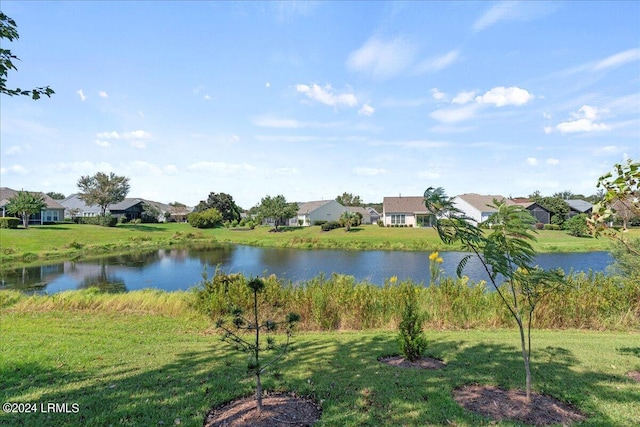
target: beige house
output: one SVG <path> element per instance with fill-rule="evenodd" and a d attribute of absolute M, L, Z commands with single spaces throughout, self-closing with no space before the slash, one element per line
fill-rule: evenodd
<path fill-rule="evenodd" d="M 382 220 L 385 226 L 404 226 L 417 227 L 430 226 L 430 215 L 425 206 L 423 196 L 409 196 L 405 197 L 384 197 L 383 202 L 383 207 Z"/>

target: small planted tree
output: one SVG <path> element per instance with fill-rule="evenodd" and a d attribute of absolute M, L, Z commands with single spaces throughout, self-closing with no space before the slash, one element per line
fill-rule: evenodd
<path fill-rule="evenodd" d="M 353 226 L 356 220 L 356 217 L 354 213 L 348 210 L 345 210 L 341 216 L 339 222 L 345 227 L 345 231 L 350 231 L 352 224 Z"/>
<path fill-rule="evenodd" d="M 259 278 L 253 278 L 247 284 L 253 295 L 253 312 L 246 318 L 242 309 L 235 307 L 230 308 L 229 318 L 218 320 L 216 326 L 223 331 L 223 340 L 233 345 L 235 349 L 248 353 L 249 357 L 247 368 L 256 378 L 256 401 L 257 411 L 261 412 L 263 408 L 262 403 L 263 392 L 261 378 L 262 374 L 271 366 L 283 357 L 289 347 L 295 324 L 301 319 L 297 313 L 288 313 L 284 321 L 277 322 L 272 320 L 261 321 L 258 310 L 258 294 L 264 290 L 265 285 L 263 280 Z M 280 328 L 284 329 L 285 341 L 278 344 L 272 334 Z"/>
<path fill-rule="evenodd" d="M 422 323 L 423 317 L 420 312 L 418 304 L 418 289 L 410 283 L 402 285 L 403 310 L 401 320 L 399 326 L 398 343 L 401 352 L 405 359 L 413 362 L 421 358 L 427 347 L 427 341 L 422 328 Z"/>
<path fill-rule="evenodd" d="M 491 230 L 486 234 L 453 203 L 453 199 L 447 197 L 443 189 L 430 187 L 424 192 L 424 201 L 428 211 L 432 213 L 432 222 L 442 241 L 447 244 L 459 243 L 465 251 L 471 253 L 461 260 L 457 268 L 457 275 L 461 276 L 465 266 L 471 257 L 477 257 L 481 263 L 498 295 L 516 322 L 519 330 L 521 347 L 524 364 L 527 401 L 531 399 L 531 331 L 534 311 L 537 304 L 544 295 L 554 290 L 563 283 L 561 274 L 554 271 L 546 271 L 534 266 L 535 254 L 530 242 L 535 241 L 533 226 L 535 220 L 528 211 L 521 206 L 495 200 L 492 206 L 496 211 L 488 220 L 492 225 Z M 501 277 L 505 283 L 501 286 L 499 282 Z"/>

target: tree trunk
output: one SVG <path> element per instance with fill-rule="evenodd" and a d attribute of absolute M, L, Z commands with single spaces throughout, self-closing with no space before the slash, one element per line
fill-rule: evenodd
<path fill-rule="evenodd" d="M 26 212 L 22 212 L 22 216 L 23 224 L 24 228 L 28 228 L 28 219 L 30 215 Z"/>
<path fill-rule="evenodd" d="M 523 326 L 521 319 L 518 318 L 517 321 L 519 328 L 521 343 L 522 354 L 523 358 L 526 376 L 525 382 L 526 394 L 526 398 L 527 402 L 531 402 L 531 377 L 529 356 L 526 343 L 525 334 Z"/>

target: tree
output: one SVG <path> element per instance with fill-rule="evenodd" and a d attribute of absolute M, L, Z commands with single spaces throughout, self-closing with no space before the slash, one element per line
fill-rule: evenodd
<path fill-rule="evenodd" d="M 531 349 L 531 330 L 534 310 L 538 301 L 546 294 L 553 291 L 563 283 L 560 273 L 541 269 L 533 266 L 535 261 L 535 252 L 530 242 L 535 240 L 532 227 L 535 220 L 528 211 L 519 205 L 509 205 L 495 199 L 492 207 L 497 210 L 488 220 L 494 225 L 487 235 L 453 203 L 453 198 L 448 198 L 443 189 L 430 187 L 424 192 L 424 203 L 441 240 L 446 244 L 461 243 L 463 250 L 472 253 L 463 257 L 457 268 L 457 275 L 461 276 L 465 266 L 471 257 L 478 257 L 496 292 L 518 325 L 525 373 L 526 397 L 530 402 L 531 392 L 531 371 L 530 367 Z M 499 286 L 498 277 L 504 278 L 504 286 Z"/>
<path fill-rule="evenodd" d="M 355 196 L 351 193 L 344 192 L 342 195 L 337 196 L 335 200 L 339 203 L 344 206 L 360 206 L 362 205 L 362 201 L 360 197 L 361 196 Z"/>
<path fill-rule="evenodd" d="M 52 191 L 52 192 L 45 193 L 48 195 L 48 196 L 55 200 L 61 200 L 65 199 L 65 198 L 64 194 Z"/>
<path fill-rule="evenodd" d="M 157 223 L 162 215 L 162 210 L 157 206 L 143 201 L 142 206 L 143 210 L 141 216 L 142 222 L 151 223 Z"/>
<path fill-rule="evenodd" d="M 6 208 L 9 213 L 20 216 L 22 219 L 24 228 L 28 228 L 28 218 L 32 215 L 41 212 L 46 207 L 46 203 L 42 194 L 28 192 L 26 191 L 19 191 L 14 196 L 10 198 Z"/>
<path fill-rule="evenodd" d="M 0 47 L 0 94 L 4 94 L 10 96 L 21 95 L 26 96 L 30 96 L 35 100 L 39 99 L 43 94 L 49 97 L 56 92 L 48 86 L 44 87 L 37 87 L 31 90 L 24 90 L 20 88 L 11 89 L 7 87 L 7 79 L 9 70 L 13 70 L 18 71 L 13 62 L 20 59 L 10 51 L 11 50 Z M 7 39 L 10 43 L 19 38 L 16 22 L 0 11 L 0 40 Z M 3 42 L 0 46 L 5 44 Z"/>
<path fill-rule="evenodd" d="M 348 210 L 345 210 L 341 216 L 340 219 L 340 223 L 345 227 L 345 231 L 350 231 L 351 227 L 355 223 L 356 219 L 356 215 L 352 212 Z"/>
<path fill-rule="evenodd" d="M 258 213 L 261 218 L 266 219 L 273 219 L 275 224 L 275 231 L 278 231 L 278 226 L 285 224 L 287 220 L 295 216 L 298 209 L 297 203 L 288 203 L 283 195 L 279 195 L 274 197 L 268 196 L 261 199 L 261 203 L 258 207 Z"/>
<path fill-rule="evenodd" d="M 577 198 L 572 191 L 568 190 L 564 190 L 559 192 L 554 193 L 552 197 L 557 198 L 564 200 L 568 200 L 572 199 Z"/>
<path fill-rule="evenodd" d="M 587 214 L 579 214 L 574 216 L 568 220 L 564 222 L 563 229 L 565 230 L 572 236 L 576 237 L 589 236 L 589 229 L 587 225 Z"/>
<path fill-rule="evenodd" d="M 258 294 L 264 290 L 265 284 L 261 278 L 253 278 L 246 284 L 253 295 L 253 311 L 251 319 L 245 318 L 242 309 L 235 307 L 230 307 L 231 327 L 223 318 L 217 321 L 216 326 L 223 331 L 222 340 L 233 344 L 235 348 L 249 354 L 249 359 L 247 365 L 248 371 L 254 374 L 256 378 L 256 400 L 258 414 L 263 410 L 262 399 L 263 393 L 261 376 L 267 368 L 277 362 L 287 352 L 295 324 L 301 319 L 297 313 L 288 313 L 285 321 L 277 322 L 269 319 L 261 322 L 258 310 Z M 277 345 L 275 339 L 268 334 L 266 341 L 261 336 L 275 331 L 283 325 L 286 339 L 284 343 Z M 264 354 L 268 351 L 275 351 L 275 355 L 270 361 L 264 362 Z M 245 334 L 253 334 L 247 337 L 245 339 Z"/>
<path fill-rule="evenodd" d="M 119 203 L 124 200 L 130 189 L 129 178 L 115 175 L 112 171 L 109 175 L 99 172 L 92 176 L 83 176 L 78 180 L 77 184 L 80 190 L 79 198 L 84 201 L 87 205 L 98 205 L 101 209 L 101 215 L 105 217 L 107 208 L 111 204 Z"/>
<path fill-rule="evenodd" d="M 241 208 L 235 204 L 232 196 L 228 194 L 211 192 L 206 201 L 202 201 L 195 207 L 194 211 L 199 212 L 207 209 L 214 208 L 221 213 L 224 221 L 232 222 L 233 221 L 239 221 L 240 219 Z"/>

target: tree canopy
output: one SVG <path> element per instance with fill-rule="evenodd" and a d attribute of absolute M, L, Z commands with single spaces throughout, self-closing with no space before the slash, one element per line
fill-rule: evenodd
<path fill-rule="evenodd" d="M 257 209 L 259 216 L 265 219 L 269 218 L 274 220 L 276 231 L 279 225 L 285 224 L 287 220 L 295 216 L 298 209 L 297 203 L 288 203 L 283 195 L 279 195 L 274 197 L 268 196 L 261 199 L 261 202 Z"/>
<path fill-rule="evenodd" d="M 37 87 L 30 90 L 26 90 L 19 88 L 12 89 L 7 87 L 8 70 L 18 71 L 13 61 L 17 61 L 20 59 L 9 50 L 0 46 L 0 94 L 4 94 L 10 96 L 21 95 L 26 96 L 30 96 L 35 100 L 39 99 L 43 94 L 49 97 L 56 92 L 48 86 L 44 87 Z M 19 38 L 19 34 L 17 30 L 17 25 L 15 21 L 2 12 L 0 12 L 0 40 L 8 40 L 10 43 Z M 0 45 L 5 46 L 4 42 Z"/>
<path fill-rule="evenodd" d="M 19 215 L 22 219 L 24 228 L 28 228 L 28 220 L 29 216 L 40 212 L 46 207 L 46 203 L 42 194 L 23 191 L 18 191 L 17 194 L 10 198 L 6 208 L 8 212 L 15 215 Z"/>
<path fill-rule="evenodd" d="M 129 178 L 122 176 L 117 176 L 112 172 L 108 175 L 102 172 L 99 172 L 92 176 L 82 176 L 77 183 L 79 190 L 80 188 L 79 198 L 89 205 L 98 205 L 101 209 L 101 213 L 104 217 L 107 207 L 111 204 L 119 203 L 124 200 L 130 189 Z"/>
<path fill-rule="evenodd" d="M 351 193 L 344 192 L 342 195 L 337 196 L 335 200 L 339 203 L 344 206 L 361 206 L 362 202 L 361 197 L 357 195 L 355 196 Z"/>
<path fill-rule="evenodd" d="M 222 220 L 231 222 L 235 220 L 239 222 L 240 218 L 241 208 L 235 203 L 232 196 L 228 194 L 211 192 L 206 201 L 201 201 L 194 209 L 195 212 L 201 212 L 213 208 L 217 210 L 222 216 Z"/>

